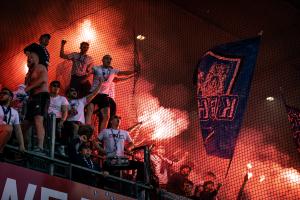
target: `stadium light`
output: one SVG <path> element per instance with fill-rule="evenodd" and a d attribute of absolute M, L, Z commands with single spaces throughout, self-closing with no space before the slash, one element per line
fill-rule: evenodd
<path fill-rule="evenodd" d="M 138 35 L 136 38 L 139 40 L 144 40 L 146 37 L 142 35 Z"/>
<path fill-rule="evenodd" d="M 274 97 L 270 97 L 272 96 L 268 97 L 267 96 L 266 100 L 272 102 L 270 101 L 274 101 Z"/>

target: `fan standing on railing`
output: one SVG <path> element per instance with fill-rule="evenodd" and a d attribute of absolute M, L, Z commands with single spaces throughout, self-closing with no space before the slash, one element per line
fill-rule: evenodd
<path fill-rule="evenodd" d="M 44 144 L 45 130 L 43 122 L 46 117 L 48 113 L 48 110 L 50 98 L 48 91 L 48 80 L 47 63 L 48 57 L 45 52 L 42 46 L 38 44 L 34 43 L 29 45 L 24 49 L 24 52 L 27 56 L 27 65 L 29 70 L 26 76 L 25 85 L 26 85 L 25 92 L 29 94 L 29 97 L 27 105 L 27 112 L 25 118 L 24 124 L 25 130 L 28 130 L 31 125 L 34 124 L 36 130 L 37 136 L 37 146 L 32 150 L 36 153 L 44 154 Z"/>
<path fill-rule="evenodd" d="M 115 69 L 111 66 L 112 57 L 109 55 L 105 55 L 102 59 L 102 65 L 96 66 L 93 67 L 91 72 L 93 75 L 93 84 L 91 90 L 92 93 L 95 89 L 99 81 L 103 82 L 99 93 L 87 107 L 86 120 L 86 124 L 91 124 L 91 118 L 96 104 L 100 110 L 102 116 L 102 120 L 100 123 L 99 133 L 100 132 L 107 127 L 108 123 L 110 117 L 116 115 L 116 104 L 114 100 L 115 89 L 114 86 L 114 78 L 121 76 L 124 78 L 130 78 L 134 73 L 134 71 L 123 71 Z"/>

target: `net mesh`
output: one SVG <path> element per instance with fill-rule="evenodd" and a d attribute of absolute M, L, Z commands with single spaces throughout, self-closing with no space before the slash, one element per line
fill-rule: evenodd
<path fill-rule="evenodd" d="M 300 186 L 299 155 L 293 142 L 292 134 L 285 110 L 279 95 L 279 87 L 283 86 L 288 103 L 299 107 L 299 70 L 300 58 L 296 53 L 299 48 L 299 25 L 296 21 L 299 11 L 280 1 L 276 1 L 272 7 L 274 13 L 280 10 L 287 14 L 280 18 L 277 13 L 272 15 L 281 25 L 276 28 L 270 25 L 268 31 L 282 31 L 263 40 L 251 87 L 248 103 L 234 156 L 226 180 L 225 173 L 230 161 L 206 155 L 200 131 L 195 93 L 192 83 L 192 73 L 199 59 L 205 51 L 219 44 L 254 35 L 263 23 L 268 23 L 268 17 L 263 17 L 263 10 L 270 5 L 266 2 L 249 4 L 249 15 L 257 9 L 257 13 L 249 25 L 247 16 L 240 8 L 242 4 L 232 2 L 226 6 L 228 13 L 222 9 L 221 5 L 216 6 L 212 3 L 205 3 L 203 8 L 199 8 L 200 15 L 193 14 L 193 8 L 181 7 L 180 1 L 123 1 L 119 0 L 107 1 L 102 0 L 80 1 L 55 1 L 18 1 L 18 3 L 6 3 L 2 10 L 1 43 L 0 81 L 2 85 L 15 89 L 19 84 L 23 83 L 27 68 L 23 47 L 32 42 L 37 42 L 40 35 L 44 33 L 51 33 L 51 39 L 48 48 L 50 54 L 49 81 L 58 80 L 62 83 L 62 95 L 68 86 L 72 64 L 59 58 L 60 43 L 62 39 L 67 40 L 65 52 L 79 52 L 80 42 L 87 41 L 91 45 L 87 55 L 92 56 L 95 63 L 100 65 L 103 54 L 109 54 L 113 57 L 112 66 L 120 70 L 134 70 L 135 47 L 136 48 L 141 66 L 141 73 L 135 85 L 133 78 L 116 84 L 117 113 L 122 117 L 121 129 L 126 129 L 142 121 L 142 126 L 131 135 L 136 145 L 155 144 L 156 153 L 173 162 L 168 168 L 169 172 L 178 172 L 181 164 L 190 164 L 193 169 L 189 177 L 195 186 L 200 185 L 209 177 L 211 171 L 217 176 L 215 182 L 223 184 L 218 196 L 219 199 L 236 199 L 242 185 L 245 174 L 250 171 L 246 164 L 252 163 L 251 171 L 253 175 L 244 188 L 243 199 L 300 199 Z M 140 35 L 146 36 L 144 40 L 137 40 L 134 47 L 135 36 Z M 166 178 L 160 174 L 160 184 L 166 184 Z M 272 102 L 264 100 L 271 95 L 275 98 Z M 243 17 L 236 19 L 235 9 Z M 292 39 L 287 42 L 281 37 L 289 37 Z M 287 35 L 286 28 L 290 28 L 291 32 Z M 255 23 L 260 19 L 262 23 Z M 280 22 L 287 23 L 283 26 Z"/>

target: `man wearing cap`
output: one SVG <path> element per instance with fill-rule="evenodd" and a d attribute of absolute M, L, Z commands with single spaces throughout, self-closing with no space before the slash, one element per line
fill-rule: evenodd
<path fill-rule="evenodd" d="M 42 47 L 47 58 L 46 59 L 45 66 L 48 68 L 50 61 L 50 55 L 46 47 L 48 46 L 50 38 L 51 38 L 51 35 L 47 33 L 42 35 L 41 35 L 39 39 L 39 43 L 41 47 Z"/>
<path fill-rule="evenodd" d="M 19 148 L 21 151 L 25 151 L 23 137 L 20 124 L 18 112 L 14 109 L 10 107 L 10 104 L 13 98 L 13 94 L 10 90 L 6 88 L 2 88 L 0 94 L 0 146 L 0 161 L 3 160 L 3 150 L 6 144 L 10 138 L 13 130 L 14 129 L 17 139 L 19 143 Z"/>
<path fill-rule="evenodd" d="M 25 48 L 24 52 L 27 56 L 27 64 L 29 68 L 29 71 L 26 78 L 26 85 L 25 92 L 29 94 L 29 97 L 27 105 L 27 112 L 25 117 L 26 121 L 25 126 L 29 127 L 33 123 L 36 129 L 37 137 L 38 140 L 37 143 L 38 146 L 33 149 L 36 153 L 43 153 L 43 146 L 45 134 L 45 129 L 43 123 L 45 117 L 47 116 L 49 104 L 50 99 L 48 91 L 48 75 L 46 67 L 47 56 L 44 50 L 39 44 L 33 43 Z"/>
<path fill-rule="evenodd" d="M 97 105 L 101 112 L 102 118 L 100 125 L 99 133 L 100 131 L 107 127 L 108 122 L 110 116 L 114 116 L 116 113 L 116 105 L 114 99 L 115 93 L 114 80 L 116 76 L 131 77 L 134 73 L 134 71 L 122 71 L 115 69 L 111 66 L 112 57 L 109 55 L 105 55 L 102 59 L 102 65 L 93 67 L 91 72 L 93 75 L 93 83 L 91 91 L 94 91 L 99 81 L 102 80 L 103 82 L 99 93 L 87 107 L 86 120 L 88 124 L 91 124 L 91 119 L 94 109 L 94 105 Z"/>
<path fill-rule="evenodd" d="M 60 87 L 60 82 L 56 80 L 55 80 L 50 83 L 49 92 L 50 90 L 50 103 L 48 111 L 49 115 L 51 113 L 55 114 L 56 120 L 56 140 L 59 144 L 58 150 L 60 154 L 65 155 L 63 148 L 61 145 L 67 145 L 66 141 L 65 141 L 61 131 L 63 126 L 63 124 L 66 120 L 68 115 L 68 106 L 69 104 L 67 98 L 59 95 Z"/>
<path fill-rule="evenodd" d="M 78 93 L 78 97 L 80 98 L 85 96 L 88 95 L 89 91 L 91 87 L 88 77 L 90 73 L 90 70 L 93 65 L 93 58 L 86 54 L 89 48 L 89 43 L 83 41 L 80 45 L 80 52 L 74 52 L 69 54 L 65 54 L 64 49 L 65 43 L 66 45 L 66 40 L 62 40 L 61 42 L 60 57 L 64 59 L 71 60 L 73 64 L 72 67 L 71 71 L 71 75 L 70 88 L 75 88 Z"/>

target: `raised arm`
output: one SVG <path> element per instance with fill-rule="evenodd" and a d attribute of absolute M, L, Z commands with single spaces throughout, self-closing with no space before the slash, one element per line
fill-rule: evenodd
<path fill-rule="evenodd" d="M 86 97 L 87 104 L 89 104 L 92 100 L 99 92 L 103 81 L 100 79 L 99 80 L 99 84 L 95 90 L 90 94 L 87 96 Z"/>
<path fill-rule="evenodd" d="M 117 83 L 118 82 L 122 82 L 127 80 L 135 76 L 132 75 L 134 74 L 130 75 L 126 77 L 120 78 L 118 77 L 114 78 L 113 82 Z"/>
<path fill-rule="evenodd" d="M 62 40 L 61 43 L 60 53 L 60 57 L 64 59 L 68 59 L 68 55 L 64 53 L 64 47 L 67 41 L 66 40 Z"/>
<path fill-rule="evenodd" d="M 134 74 L 136 72 L 132 71 L 120 71 L 116 74 L 119 76 L 130 76 Z"/>

